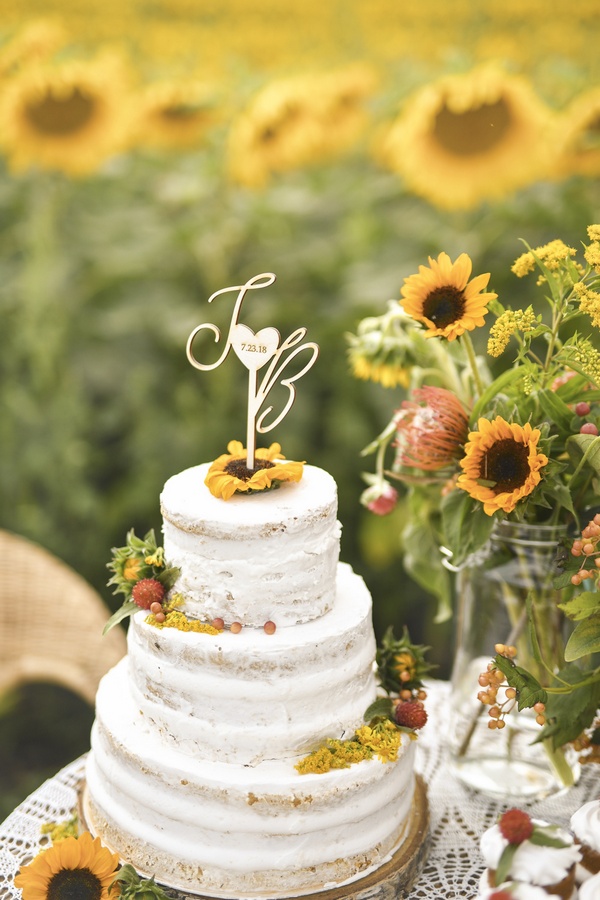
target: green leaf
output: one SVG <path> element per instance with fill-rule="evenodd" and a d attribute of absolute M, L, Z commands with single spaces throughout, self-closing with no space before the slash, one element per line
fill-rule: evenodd
<path fill-rule="evenodd" d="M 528 840 L 532 844 L 539 846 L 544 846 L 556 848 L 564 848 L 569 846 L 569 844 L 555 834 L 552 833 L 552 826 L 545 828 L 537 826 Z M 556 826 L 554 830 L 558 830 Z"/>
<path fill-rule="evenodd" d="M 140 608 L 135 602 L 130 600 L 125 602 L 109 619 L 103 629 L 103 635 L 107 634 L 113 627 L 135 612 Z"/>
<path fill-rule="evenodd" d="M 577 466 L 584 460 L 586 465 L 591 467 L 596 474 L 600 474 L 600 436 L 584 434 L 577 434 L 572 436 L 567 440 L 566 445 L 569 455 Z"/>
<path fill-rule="evenodd" d="M 577 685 L 586 679 L 586 674 L 576 664 L 569 664 L 556 675 L 558 684 L 565 682 L 574 686 L 570 692 L 560 694 L 548 693 L 545 713 L 547 721 L 535 742 L 540 742 L 550 739 L 553 749 L 559 748 L 578 737 L 585 728 L 589 727 L 594 720 L 596 711 L 600 706 L 600 679 L 589 684 Z"/>
<path fill-rule="evenodd" d="M 587 591 L 576 595 L 558 604 L 559 607 L 570 620 L 577 621 L 586 619 L 595 613 L 600 613 L 600 594 L 596 592 Z"/>
<path fill-rule="evenodd" d="M 561 432 L 568 435 L 572 433 L 571 422 L 572 416 L 572 412 L 568 405 L 553 391 L 549 390 L 540 390 L 537 394 L 537 398 L 541 408 L 549 420 Z"/>
<path fill-rule="evenodd" d="M 450 575 L 442 566 L 437 538 L 430 522 L 427 518 L 418 518 L 412 515 L 402 533 L 402 540 L 404 551 L 404 566 L 407 572 L 423 589 L 437 598 L 438 602 L 438 607 L 434 622 L 444 622 L 452 616 L 451 598 L 452 596 Z"/>
<path fill-rule="evenodd" d="M 513 859 L 520 845 L 518 844 L 509 844 L 503 850 L 497 865 L 495 880 L 498 885 L 506 881 L 509 875 Z"/>
<path fill-rule="evenodd" d="M 470 423 L 473 428 L 476 425 L 479 417 L 486 413 L 490 414 L 488 407 L 492 405 L 505 388 L 521 380 L 525 371 L 525 367 L 518 366 L 508 369 L 501 373 L 483 393 L 473 408 L 470 417 Z"/>
<path fill-rule="evenodd" d="M 564 655 L 566 661 L 573 661 L 581 658 L 587 655 L 600 651 L 600 611 L 590 614 L 586 619 L 579 622 L 570 636 L 567 642 Z"/>
<path fill-rule="evenodd" d="M 516 665 L 510 660 L 505 657 L 498 654 L 494 660 L 496 666 L 504 674 L 509 685 L 517 690 L 518 694 L 518 707 L 519 711 L 532 707 L 539 702 L 545 703 L 547 698 L 547 692 L 531 674 L 526 670 Z"/>
<path fill-rule="evenodd" d="M 482 548 L 488 540 L 495 522 L 494 517 L 487 515 L 480 504 L 474 503 L 473 499 L 464 491 L 456 489 L 443 498 L 441 507 L 444 538 L 447 548 L 452 552 L 452 564 L 457 567 L 463 564 L 469 556 Z"/>
<path fill-rule="evenodd" d="M 383 698 L 379 698 L 370 705 L 365 712 L 364 717 L 364 721 L 368 723 L 375 718 L 393 718 L 393 705 L 392 700 L 388 697 Z"/>

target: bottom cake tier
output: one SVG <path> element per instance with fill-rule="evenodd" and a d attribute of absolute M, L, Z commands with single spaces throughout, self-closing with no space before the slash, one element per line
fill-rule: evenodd
<path fill-rule="evenodd" d="M 383 865 L 409 837 L 415 792 L 414 760 L 415 742 L 404 736 L 396 762 L 382 762 L 376 758 L 322 774 L 301 775 L 293 768 L 297 758 L 263 761 L 254 766 L 204 760 L 185 755 L 163 742 L 138 714 L 128 683 L 126 666 L 117 667 L 104 678 L 98 697 L 98 710 L 86 772 L 86 792 L 83 813 L 87 828 L 141 873 L 154 876 L 156 881 L 188 892 L 215 897 L 288 897 L 312 893 L 351 882 Z"/>

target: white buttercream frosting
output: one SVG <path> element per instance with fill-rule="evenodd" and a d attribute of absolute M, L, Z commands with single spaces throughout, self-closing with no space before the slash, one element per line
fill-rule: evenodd
<path fill-rule="evenodd" d="M 298 758 L 271 760 L 251 766 L 194 758 L 167 744 L 139 709 L 130 691 L 127 667 L 119 664 L 101 682 L 86 774 L 89 803 L 85 814 L 88 827 L 135 867 L 172 886 L 228 897 L 269 891 L 276 896 L 315 890 L 326 882 L 340 883 L 379 863 L 401 842 L 409 816 L 414 788 L 414 742 L 404 737 L 398 760 L 392 763 L 372 759 L 324 774 L 299 775 L 293 766 Z"/>
<path fill-rule="evenodd" d="M 145 623 L 146 614 L 141 612 L 133 618 L 128 634 L 128 664 L 130 688 L 137 706 L 167 744 L 190 756 L 246 764 L 308 751 L 327 737 L 342 738 L 351 736 L 376 694 L 373 661 L 376 649 L 371 616 L 371 597 L 363 581 L 348 565 L 339 564 L 337 599 L 333 609 L 319 619 L 267 635 L 262 628 L 244 628 L 238 635 L 226 630 L 216 636 L 157 629 Z"/>
<path fill-rule="evenodd" d="M 595 800 L 587 803 L 580 807 L 572 816 L 570 822 L 571 829 L 576 837 L 581 843 L 586 845 L 596 852 L 600 852 L 600 800 Z M 597 897 L 600 898 L 600 892 Z"/>
<path fill-rule="evenodd" d="M 245 625 L 261 626 L 270 619 L 279 627 L 315 619 L 333 606 L 341 529 L 337 519 L 337 488 L 334 480 L 328 473 L 314 466 L 305 466 L 302 479 L 297 483 L 283 483 L 279 489 L 249 495 L 237 494 L 226 501 L 211 495 L 204 483 L 209 466 L 205 464 L 184 471 L 167 480 L 161 495 L 165 556 L 169 564 L 180 568 L 181 574 L 174 588 L 185 597 L 184 611 L 199 619 L 221 618 L 226 622 L 238 621 Z"/>
<path fill-rule="evenodd" d="M 512 879 L 541 886 L 555 884 L 562 881 L 581 857 L 581 853 L 575 844 L 572 835 L 564 829 L 558 828 L 551 833 L 567 845 L 563 848 L 541 846 L 525 841 L 519 845 L 512 859 L 509 875 Z M 491 869 L 496 869 L 503 851 L 509 843 L 501 833 L 499 825 L 497 824 L 485 831 L 481 839 L 481 850 L 486 866 Z M 548 823 L 533 819 L 535 825 L 547 827 Z"/>
<path fill-rule="evenodd" d="M 579 900 L 599 900 L 600 896 L 600 872 L 585 881 L 581 886 L 580 884 L 578 896 Z"/>

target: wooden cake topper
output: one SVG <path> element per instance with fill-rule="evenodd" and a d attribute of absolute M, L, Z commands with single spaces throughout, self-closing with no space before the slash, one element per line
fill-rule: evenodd
<path fill-rule="evenodd" d="M 248 469 L 255 469 L 256 432 L 267 433 L 281 422 L 292 406 L 296 396 L 295 383 L 312 367 L 319 353 L 319 346 L 313 342 L 300 343 L 308 332 L 305 327 L 299 328 L 281 342 L 280 332 L 275 327 L 266 327 L 255 333 L 247 326 L 238 321 L 243 301 L 249 291 L 270 286 L 277 279 L 273 273 L 264 273 L 253 277 L 243 285 L 219 289 L 208 298 L 209 303 L 222 294 L 238 291 L 227 337 L 223 350 L 216 362 L 209 364 L 200 363 L 193 354 L 193 342 L 201 331 L 207 329 L 213 332 L 215 343 L 220 342 L 221 330 L 212 323 L 204 323 L 196 327 L 189 336 L 186 349 L 188 360 L 196 368 L 203 371 L 215 369 L 223 363 L 232 348 L 248 371 L 247 462 Z M 272 405 L 260 412 L 271 390 L 280 380 L 281 385 L 289 390 L 284 408 L 269 424 L 265 424 L 265 418 L 274 410 Z M 303 368 L 288 377 L 282 377 L 291 362 L 305 350 L 309 350 L 309 357 Z M 270 363 L 259 385 L 257 372 Z"/>

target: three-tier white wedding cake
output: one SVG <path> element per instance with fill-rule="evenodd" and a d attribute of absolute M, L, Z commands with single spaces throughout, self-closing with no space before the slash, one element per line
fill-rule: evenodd
<path fill-rule="evenodd" d="M 133 615 L 128 633 L 128 655 L 102 679 L 97 698 L 96 716 L 86 774 L 85 818 L 88 828 L 140 872 L 183 891 L 217 897 L 290 897 L 354 881 L 386 863 L 407 838 L 415 788 L 414 762 L 415 742 L 403 733 L 397 758 L 385 761 L 376 755 L 342 768 L 299 774 L 297 762 L 330 739 L 349 740 L 364 723 L 364 713 L 376 697 L 375 652 L 370 595 L 362 579 L 339 560 L 340 525 L 337 520 L 337 491 L 333 477 L 317 467 L 305 466 L 302 480 L 251 496 L 236 494 L 226 502 L 211 495 L 204 482 L 208 466 L 196 466 L 169 479 L 161 496 L 165 558 L 180 571 L 173 592 L 182 598 L 181 609 L 190 620 L 223 621 L 223 627 L 203 633 L 159 626 L 143 609 Z"/>

